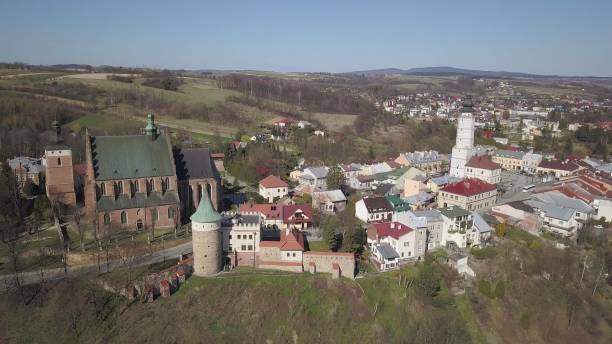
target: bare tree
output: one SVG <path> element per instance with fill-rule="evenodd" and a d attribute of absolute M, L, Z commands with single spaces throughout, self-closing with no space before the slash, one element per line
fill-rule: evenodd
<path fill-rule="evenodd" d="M 81 221 L 81 214 L 79 210 L 75 208 L 73 218 L 76 229 L 79 234 L 79 238 L 81 251 L 85 252 L 84 233 L 84 226 L 82 226 Z"/>

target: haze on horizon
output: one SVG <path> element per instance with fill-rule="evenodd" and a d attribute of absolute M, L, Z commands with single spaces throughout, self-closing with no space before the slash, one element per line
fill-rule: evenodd
<path fill-rule="evenodd" d="M 359 2 L 339 1 L 331 3 L 316 0 L 300 3 L 282 1 L 221 3 L 217 1 L 187 1 L 176 3 L 157 1 L 113 1 L 95 2 L 41 0 L 16 2 L 1 0 L 0 23 L 0 61 L 7 62 L 17 61 L 35 64 L 60 64 L 69 63 L 183 69 L 249 69 L 279 71 L 344 72 L 367 69 L 442 66 L 487 70 L 499 70 L 540 74 L 612 76 L 612 2 L 603 0 L 577 1 L 466 1 L 459 4 L 455 1 L 439 1 L 435 4 L 412 1 Z"/>

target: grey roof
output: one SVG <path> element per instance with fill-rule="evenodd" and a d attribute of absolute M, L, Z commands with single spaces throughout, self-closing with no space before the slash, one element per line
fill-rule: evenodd
<path fill-rule="evenodd" d="M 174 175 L 172 156 L 165 135 L 161 135 L 152 141 L 147 135 L 129 135 L 127 136 L 100 136 L 92 137 L 91 145 L 92 151 L 92 156 L 96 180 L 128 179 L 158 176 L 169 176 Z"/>
<path fill-rule="evenodd" d="M 416 164 L 430 162 L 434 162 L 443 160 L 441 155 L 436 151 L 417 151 L 415 152 L 407 153 L 403 153 L 406 159 L 412 164 Z"/>
<path fill-rule="evenodd" d="M 22 156 L 16 157 L 7 161 L 11 169 L 14 170 L 20 166 L 24 169 L 29 173 L 40 173 L 43 171 L 42 160 L 38 158 L 34 158 Z"/>
<path fill-rule="evenodd" d="M 502 150 L 498 150 L 495 154 L 496 156 L 503 157 L 519 159 L 522 159 L 525 154 L 525 152 L 520 151 Z"/>
<path fill-rule="evenodd" d="M 413 211 L 414 214 L 419 217 L 425 217 L 428 222 L 441 221 L 443 220 L 442 216 L 440 212 L 436 210 L 422 210 L 420 211 Z"/>
<path fill-rule="evenodd" d="M 534 194 L 535 198 L 545 203 L 551 203 L 559 207 L 573 209 L 579 212 L 584 213 L 590 214 L 596 211 L 589 205 L 584 202 L 584 201 L 566 196 L 556 191 L 543 192 L 545 193 Z"/>
<path fill-rule="evenodd" d="M 487 233 L 492 231 L 492 227 L 485 221 L 481 215 L 476 212 L 472 212 L 473 223 L 473 227 L 474 227 L 481 233 Z"/>
<path fill-rule="evenodd" d="M 376 244 L 377 249 L 380 253 L 383 258 L 386 259 L 390 259 L 399 258 L 399 254 L 387 243 Z"/>
<path fill-rule="evenodd" d="M 324 166 L 318 166 L 316 167 L 309 167 L 304 170 L 306 173 L 306 171 L 310 171 L 317 179 L 326 178 L 328 171 L 326 167 Z"/>
<path fill-rule="evenodd" d="M 212 178 L 220 180 L 219 174 L 212 159 L 210 152 L 208 148 L 192 148 L 188 149 L 175 149 L 173 152 L 178 180 L 199 179 Z"/>
<path fill-rule="evenodd" d="M 315 192 L 313 193 L 313 197 L 317 197 L 322 200 L 327 201 L 334 202 L 343 202 L 347 201 L 346 197 L 341 190 L 327 190 L 329 191 L 325 191 Z"/>
<path fill-rule="evenodd" d="M 575 210 L 567 208 L 563 208 L 556 205 L 535 200 L 528 200 L 523 203 L 525 203 L 544 212 L 545 216 L 565 221 L 569 221 L 572 217 L 575 211 Z"/>
<path fill-rule="evenodd" d="M 394 192 L 393 187 L 394 189 L 394 184 L 378 184 L 375 189 L 373 187 L 372 193 L 379 196 L 385 196 L 389 194 L 393 194 Z"/>
<path fill-rule="evenodd" d="M 448 218 L 454 218 L 462 216 L 467 216 L 471 214 L 470 212 L 458 206 L 450 206 L 448 207 L 439 209 L 442 215 L 446 216 Z"/>
<path fill-rule="evenodd" d="M 433 194 L 426 192 L 422 191 L 418 193 L 418 194 L 403 198 L 404 201 L 410 204 L 421 204 L 430 201 L 434 198 Z"/>
<path fill-rule="evenodd" d="M 444 185 L 460 181 L 462 179 L 457 177 L 451 176 L 449 174 L 445 174 L 445 175 L 437 177 L 432 178 L 430 179 L 434 184 L 439 185 Z"/>
<path fill-rule="evenodd" d="M 177 192 L 173 191 L 167 191 L 164 193 L 157 191 L 153 191 L 147 197 L 146 193 L 136 193 L 133 198 L 127 195 L 122 195 L 116 198 L 112 196 L 103 196 L 98 200 L 97 205 L 98 211 L 107 211 L 123 209 L 140 208 L 151 207 L 163 205 L 179 204 L 179 198 Z"/>

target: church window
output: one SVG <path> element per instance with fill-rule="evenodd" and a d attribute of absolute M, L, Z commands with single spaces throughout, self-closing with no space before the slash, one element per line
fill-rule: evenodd
<path fill-rule="evenodd" d="M 117 195 L 122 195 L 123 193 L 123 181 L 119 181 L 117 184 Z"/>
<path fill-rule="evenodd" d="M 110 215 L 107 213 L 105 213 L 103 219 L 104 224 L 110 224 L 111 220 L 110 222 Z"/>
<path fill-rule="evenodd" d="M 126 224 L 127 222 L 127 215 L 125 211 L 122 211 L 121 214 L 121 224 Z"/>
<path fill-rule="evenodd" d="M 59 166 L 63 165 L 61 163 L 61 159 L 59 156 L 57 159 L 57 165 Z"/>
<path fill-rule="evenodd" d="M 157 208 L 152 208 L 151 210 L 151 214 L 152 220 L 153 222 L 157 222 L 158 218 L 158 213 Z"/>
<path fill-rule="evenodd" d="M 104 182 L 103 181 L 100 185 L 100 191 L 101 195 L 105 196 L 106 194 L 106 187 Z"/>
<path fill-rule="evenodd" d="M 173 219 L 175 215 L 175 209 L 173 207 L 169 207 L 168 210 L 168 217 L 169 219 Z"/>

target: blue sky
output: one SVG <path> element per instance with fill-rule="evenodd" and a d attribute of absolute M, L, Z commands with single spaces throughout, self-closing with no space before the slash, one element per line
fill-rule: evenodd
<path fill-rule="evenodd" d="M 231 1 L 56 1 L 0 0 L 0 61 L 19 61 L 38 64 L 76 63 L 173 68 L 255 69 L 281 71 L 314 71 L 335 72 L 392 67 L 401 68 L 440 66 L 550 74 L 612 76 L 612 1 L 483 0 L 479 1 Z"/>

